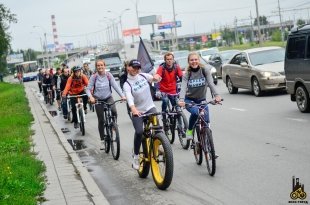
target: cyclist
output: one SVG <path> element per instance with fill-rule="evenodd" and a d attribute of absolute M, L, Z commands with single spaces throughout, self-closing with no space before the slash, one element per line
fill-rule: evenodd
<path fill-rule="evenodd" d="M 80 95 L 85 94 L 85 90 L 84 92 L 85 87 L 87 87 L 88 83 L 88 79 L 85 75 L 81 73 L 81 68 L 76 66 L 72 68 L 73 73 L 68 79 L 67 83 L 63 92 L 62 97 L 67 97 L 65 96 L 69 93 L 71 95 Z M 71 102 L 72 112 L 73 116 L 74 128 L 78 128 L 79 127 L 78 123 L 77 114 L 77 110 L 75 106 L 77 99 L 75 98 L 73 98 L 69 101 Z M 83 96 L 83 102 L 85 113 L 87 113 L 87 102 L 88 98 L 87 96 Z"/>
<path fill-rule="evenodd" d="M 66 86 L 67 80 L 68 82 L 69 74 L 69 69 L 65 68 L 63 68 L 63 71 L 61 76 L 59 77 L 61 77 L 60 90 L 61 94 L 63 92 Z M 62 101 L 61 105 L 62 107 L 62 112 L 64 119 L 67 119 L 68 110 L 67 109 L 67 103 L 66 98 L 63 98 Z"/>
<path fill-rule="evenodd" d="M 153 76 L 149 74 L 144 73 L 140 73 L 141 65 L 138 60 L 131 60 L 128 65 L 127 71 L 128 71 L 127 81 L 124 84 L 124 90 L 127 100 L 129 106 L 133 115 L 132 120 L 133 125 L 135 130 L 134 143 L 134 149 L 132 167 L 137 170 L 139 167 L 139 149 L 141 145 L 142 140 L 143 128 L 143 120 L 140 116 L 141 114 L 148 113 L 156 112 L 156 108 L 152 98 L 148 81 L 159 81 L 161 77 L 157 74 Z"/>
<path fill-rule="evenodd" d="M 43 93 L 45 98 L 48 94 L 47 91 L 47 87 L 46 85 L 49 84 L 51 90 L 53 91 L 54 82 L 53 77 L 50 73 L 49 69 L 46 69 L 42 79 L 42 84 L 46 84 L 45 85 L 44 87 L 43 85 Z M 53 101 L 54 99 L 54 92 L 51 93 L 53 93 L 52 98 Z"/>
<path fill-rule="evenodd" d="M 162 96 L 162 112 L 166 112 L 168 104 L 168 100 L 170 100 L 172 106 L 176 106 L 177 88 L 177 79 L 181 79 L 183 74 L 181 69 L 179 65 L 174 61 L 174 55 L 170 52 L 169 52 L 164 55 L 164 60 L 165 62 L 160 65 L 157 70 L 157 74 L 161 77 L 161 81 L 159 83 L 159 91 L 161 92 Z M 166 122 L 166 116 L 167 115 L 163 114 L 163 123 L 165 126 Z"/>
<path fill-rule="evenodd" d="M 90 69 L 89 66 L 89 64 L 88 63 L 84 63 L 83 66 L 83 74 L 85 74 L 88 78 L 89 79 L 93 73 Z"/>
<path fill-rule="evenodd" d="M 189 65 L 186 73 L 183 77 L 180 95 L 180 99 L 178 103 L 179 105 L 184 107 L 186 102 L 187 103 L 193 102 L 198 104 L 206 99 L 207 87 L 209 87 L 211 91 L 212 96 L 215 96 L 215 101 L 220 103 L 221 98 L 216 90 L 211 74 L 209 65 L 206 67 L 200 63 L 199 54 L 193 52 L 188 55 L 188 63 Z M 186 132 L 186 136 L 188 140 L 193 138 L 193 128 L 196 121 L 198 117 L 198 107 L 190 107 L 186 106 L 187 111 L 191 113 L 189 120 L 189 126 Z M 206 112 L 205 119 L 207 123 L 210 123 L 208 106 L 205 107 Z"/>
<path fill-rule="evenodd" d="M 120 85 L 121 89 L 123 90 L 124 83 L 127 81 L 127 77 L 128 73 L 127 69 L 128 67 L 129 61 L 124 61 L 124 66 L 121 73 L 119 77 Z M 131 113 L 128 103 L 126 104 L 127 108 L 127 112 L 130 117 L 131 114 L 129 113 Z"/>
<path fill-rule="evenodd" d="M 57 68 L 56 71 L 55 75 L 53 75 L 54 85 L 54 90 L 56 90 L 56 99 L 58 107 L 59 112 L 61 109 L 61 101 L 60 103 L 61 97 L 60 88 L 61 82 L 61 78 L 62 72 L 61 68 Z"/>
<path fill-rule="evenodd" d="M 38 85 L 40 93 L 42 93 L 42 82 L 44 74 L 44 72 L 42 68 L 40 68 L 39 67 L 37 76 L 38 84 Z"/>
<path fill-rule="evenodd" d="M 118 93 L 120 97 L 124 100 L 126 99 L 121 89 L 116 82 L 114 77 L 113 76 L 110 72 L 106 71 L 106 68 L 105 61 L 101 59 L 100 59 L 95 62 L 96 70 L 97 68 L 97 73 L 93 74 L 90 78 L 89 83 L 87 87 L 86 92 L 89 98 L 91 103 L 95 103 L 96 99 L 102 101 L 106 102 L 110 104 L 114 103 L 114 100 L 112 96 L 112 91 L 111 86 Z M 104 105 L 102 104 L 96 104 L 95 107 L 98 120 L 98 128 L 100 136 L 101 141 L 101 145 L 100 149 L 103 149 L 104 141 L 104 114 L 103 116 L 104 110 Z M 115 116 L 115 120 L 117 117 L 117 113 L 115 104 L 111 107 L 112 111 L 112 115 Z"/>

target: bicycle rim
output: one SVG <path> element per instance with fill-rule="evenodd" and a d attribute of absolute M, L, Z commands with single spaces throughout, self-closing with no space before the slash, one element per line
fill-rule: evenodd
<path fill-rule="evenodd" d="M 209 128 L 206 128 L 206 133 L 205 137 L 206 137 L 205 141 L 206 143 L 206 147 L 205 158 L 208 172 L 210 176 L 214 176 L 214 175 L 216 171 L 216 165 L 215 152 L 214 145 L 213 141 L 212 132 Z"/>
<path fill-rule="evenodd" d="M 111 127 L 111 150 L 113 158 L 116 160 L 119 158 L 120 152 L 120 146 L 119 131 L 117 125 L 113 124 Z"/>
<path fill-rule="evenodd" d="M 169 115 L 166 121 L 166 124 L 162 125 L 164 126 L 165 134 L 170 143 L 173 144 L 174 140 L 174 135 L 173 137 L 171 126 L 172 128 L 172 119 Z"/>
<path fill-rule="evenodd" d="M 142 141 L 139 152 L 139 161 L 140 165 L 139 170 L 137 170 L 138 173 L 140 178 L 146 178 L 148 176 L 150 168 L 150 162 L 148 156 L 148 148 L 147 148 L 149 145 L 149 139 L 144 138 Z"/>
<path fill-rule="evenodd" d="M 200 130 L 197 126 L 195 130 L 194 128 L 194 140 L 192 141 L 193 143 L 193 151 L 196 162 L 199 165 L 201 165 L 203 160 L 202 149 L 201 145 L 199 141 L 199 136 Z M 195 132 L 196 130 L 196 134 Z"/>
<path fill-rule="evenodd" d="M 188 127 L 188 122 L 186 117 L 183 112 L 182 112 L 180 116 L 177 117 L 180 117 L 181 123 L 181 127 L 177 126 L 179 128 L 177 128 L 179 140 L 182 147 L 182 148 L 187 150 L 188 149 L 190 144 L 190 140 L 187 140 L 186 137 L 186 131 Z M 177 123 L 178 125 L 178 122 Z"/>
<path fill-rule="evenodd" d="M 80 130 L 82 134 L 83 137 L 85 135 L 85 131 L 84 120 L 83 112 L 80 108 L 79 112 L 80 124 Z"/>
<path fill-rule="evenodd" d="M 171 146 L 169 142 L 163 133 L 156 133 L 154 137 L 153 145 L 151 155 L 152 153 L 151 160 L 151 168 L 154 182 L 159 189 L 163 190 L 167 189 L 170 185 L 173 177 L 173 155 Z"/>

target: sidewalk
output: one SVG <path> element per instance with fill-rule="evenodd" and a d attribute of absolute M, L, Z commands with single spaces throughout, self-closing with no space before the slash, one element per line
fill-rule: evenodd
<path fill-rule="evenodd" d="M 47 201 L 40 204 L 47 205 L 87 205 L 91 204 L 102 205 L 108 205 L 109 203 L 100 190 L 97 185 L 84 166 L 75 152 L 67 141 L 67 140 L 46 108 L 40 101 L 36 92 L 27 86 L 25 86 L 26 95 L 29 101 L 29 105 L 34 118 L 34 122 L 32 128 L 36 133 L 32 136 L 34 146 L 33 150 L 37 155 L 38 159 L 44 162 L 46 169 L 45 175 L 46 177 L 46 189 L 44 192 L 44 197 Z"/>

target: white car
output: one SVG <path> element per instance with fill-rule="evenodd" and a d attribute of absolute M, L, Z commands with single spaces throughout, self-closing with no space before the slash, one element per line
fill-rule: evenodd
<path fill-rule="evenodd" d="M 86 63 L 90 63 L 91 61 L 91 59 L 89 58 L 83 58 L 82 62 L 83 64 Z"/>
<path fill-rule="evenodd" d="M 218 48 L 216 47 L 211 47 L 213 48 L 205 49 L 197 51 L 201 57 L 207 61 L 209 61 L 210 56 L 214 54 L 219 52 Z"/>

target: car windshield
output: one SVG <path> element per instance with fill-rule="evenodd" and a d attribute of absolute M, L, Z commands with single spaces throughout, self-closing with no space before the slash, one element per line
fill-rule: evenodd
<path fill-rule="evenodd" d="M 206 56 L 214 54 L 218 52 L 217 50 L 213 49 L 208 49 L 210 50 L 206 50 L 201 52 L 201 56 Z"/>
<path fill-rule="evenodd" d="M 249 53 L 249 57 L 251 62 L 253 66 L 261 65 L 284 61 L 285 51 L 283 48 L 278 48 L 280 49 L 276 49 L 261 51 L 257 52 Z"/>
<path fill-rule="evenodd" d="M 104 59 L 106 66 L 110 66 L 120 64 L 122 64 L 121 60 L 117 57 L 111 57 L 113 58 L 108 58 Z"/>
<path fill-rule="evenodd" d="M 236 54 L 240 52 L 240 51 L 235 50 L 233 51 L 227 51 L 221 52 L 221 56 L 222 56 L 224 62 L 229 60 Z"/>

